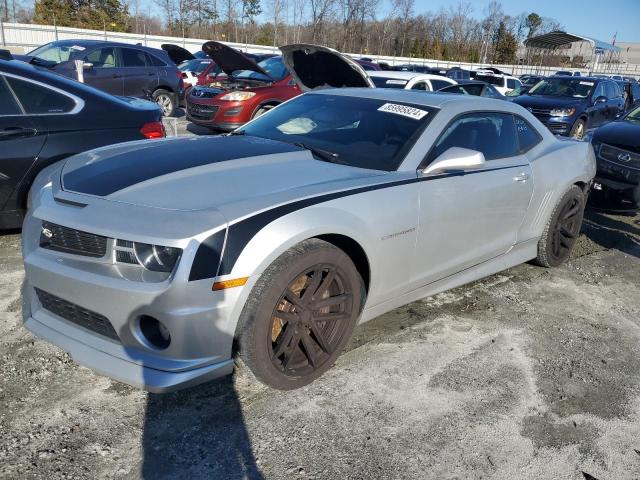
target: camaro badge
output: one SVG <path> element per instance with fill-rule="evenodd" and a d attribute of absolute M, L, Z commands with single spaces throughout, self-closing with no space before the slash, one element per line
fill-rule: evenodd
<path fill-rule="evenodd" d="M 53 233 L 50 229 L 43 227 L 41 232 L 43 236 L 49 239 L 50 239 L 53 237 Z"/>

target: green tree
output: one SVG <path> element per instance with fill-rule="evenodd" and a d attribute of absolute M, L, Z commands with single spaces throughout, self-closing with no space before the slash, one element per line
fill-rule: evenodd
<path fill-rule="evenodd" d="M 516 38 L 511 31 L 508 30 L 504 21 L 501 21 L 496 32 L 494 39 L 494 52 L 493 63 L 514 63 L 518 45 Z"/>
<path fill-rule="evenodd" d="M 34 8 L 34 22 L 38 24 L 46 24 L 51 25 L 55 24 L 61 26 L 74 26 L 74 4 L 72 0 L 36 0 Z"/>
<path fill-rule="evenodd" d="M 534 12 L 532 12 L 526 17 L 525 24 L 528 30 L 527 38 L 531 38 L 539 29 L 543 22 L 542 18 Z"/>

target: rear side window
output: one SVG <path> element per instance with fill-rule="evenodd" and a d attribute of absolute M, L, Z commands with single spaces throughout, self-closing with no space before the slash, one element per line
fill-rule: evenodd
<path fill-rule="evenodd" d="M 427 87 L 425 82 L 421 81 L 413 85 L 411 89 L 414 90 L 423 90 L 423 91 L 427 90 Z"/>
<path fill-rule="evenodd" d="M 7 81 L 27 114 L 53 114 L 66 113 L 72 111 L 75 106 L 75 101 L 71 98 L 58 92 L 37 84 L 13 78 L 6 78 Z"/>
<path fill-rule="evenodd" d="M 145 52 L 135 49 L 125 48 L 121 49 L 123 65 L 125 67 L 143 67 L 147 66 L 146 61 L 146 57 Z"/>
<path fill-rule="evenodd" d="M 4 77 L 0 76 L 0 115 L 18 115 L 22 113 L 12 93 L 5 82 Z"/>
<path fill-rule="evenodd" d="M 535 147 L 542 139 L 539 133 L 525 120 L 522 117 L 514 116 L 515 123 L 521 154 Z"/>
<path fill-rule="evenodd" d="M 147 53 L 147 61 L 149 65 L 158 66 L 158 67 L 165 66 L 166 66 L 165 62 L 164 62 L 155 56 Z M 210 63 L 212 62 L 207 62 Z"/>
<path fill-rule="evenodd" d="M 507 81 L 507 88 L 511 89 L 515 89 L 516 87 L 516 83 L 514 79 L 508 78 Z"/>
<path fill-rule="evenodd" d="M 521 153 L 512 114 L 507 114 L 490 112 L 486 113 L 477 112 L 459 117 L 446 129 L 437 142 L 429 157 L 428 164 L 451 147 L 460 147 L 482 152 L 486 161 L 515 156 Z"/>
<path fill-rule="evenodd" d="M 447 87 L 451 85 L 451 83 L 441 80 L 437 80 L 432 79 L 430 81 L 432 85 L 434 91 L 437 91 L 443 88 Z"/>

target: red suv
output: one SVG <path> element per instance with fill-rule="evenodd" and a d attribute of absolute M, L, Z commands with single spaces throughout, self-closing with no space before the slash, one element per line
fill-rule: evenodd
<path fill-rule="evenodd" d="M 302 93 L 285 66 L 281 57 L 271 57 L 256 63 L 245 55 L 219 42 L 206 42 L 202 48 L 224 73 L 209 79 L 208 85 L 198 85 L 190 89 L 186 98 L 187 118 L 194 123 L 218 130 L 233 130 L 277 105 Z"/>

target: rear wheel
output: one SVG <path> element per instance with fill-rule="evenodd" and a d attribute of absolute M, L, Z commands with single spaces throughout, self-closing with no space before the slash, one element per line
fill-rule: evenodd
<path fill-rule="evenodd" d="M 350 258 L 341 250 L 326 242 L 316 239 L 309 239 L 287 251 L 270 265 L 254 287 L 240 318 L 237 337 L 240 357 L 260 381 L 274 388 L 288 390 L 308 384 L 328 370 L 339 355 L 350 337 L 360 313 L 364 300 L 364 283 Z"/>
<path fill-rule="evenodd" d="M 176 104 L 174 95 L 170 92 L 163 89 L 159 89 L 154 91 L 152 95 L 153 100 L 161 107 L 164 116 L 174 116 L 176 108 Z"/>
<path fill-rule="evenodd" d="M 538 244 L 538 255 L 534 262 L 545 267 L 555 267 L 560 265 L 568 259 L 579 234 L 583 219 L 585 204 L 585 197 L 581 188 L 573 185 L 564 195 L 554 210 Z"/>

